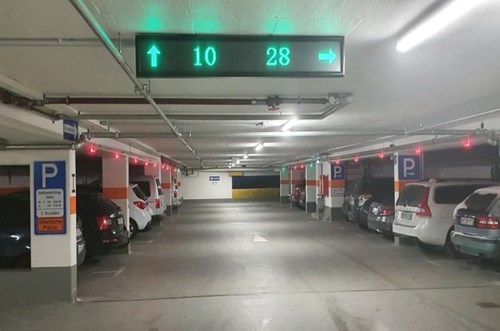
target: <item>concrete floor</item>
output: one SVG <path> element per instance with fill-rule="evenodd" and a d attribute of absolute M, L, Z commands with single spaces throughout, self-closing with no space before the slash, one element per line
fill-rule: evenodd
<path fill-rule="evenodd" d="M 219 202 L 187 202 L 180 211 L 153 227 L 153 231 L 139 234 L 133 243 L 131 255 L 109 255 L 80 268 L 78 282 L 81 304 L 61 304 L 13 308 L 0 313 L 0 330 L 208 330 L 455 330 L 500 330 L 500 265 L 481 266 L 475 259 L 453 260 L 440 251 L 424 252 L 414 246 L 394 246 L 392 242 L 377 235 L 359 230 L 356 225 L 342 221 L 332 223 L 316 221 L 300 210 L 285 208 L 274 202 Z M 490 308 L 480 307 L 481 303 L 499 306 Z"/>

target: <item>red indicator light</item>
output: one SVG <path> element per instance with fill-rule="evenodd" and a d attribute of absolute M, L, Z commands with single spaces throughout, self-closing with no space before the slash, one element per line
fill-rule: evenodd
<path fill-rule="evenodd" d="M 115 152 L 113 155 L 114 158 L 116 159 L 120 158 L 120 152 Z"/>
<path fill-rule="evenodd" d="M 462 140 L 462 145 L 464 149 L 468 149 L 472 148 L 472 141 L 470 137 L 468 137 Z"/>
<path fill-rule="evenodd" d="M 354 162 L 357 163 L 359 162 L 359 156 L 357 156 L 354 158 Z"/>
<path fill-rule="evenodd" d="M 421 155 L 423 150 L 421 146 L 417 146 L 415 149 L 415 154 L 420 155 Z"/>
<path fill-rule="evenodd" d="M 155 163 L 153 163 L 153 167 L 157 167 L 157 164 Z"/>
<path fill-rule="evenodd" d="M 304 165 L 301 165 L 301 169 L 304 169 Z"/>
<path fill-rule="evenodd" d="M 145 161 L 144 165 L 147 166 L 149 166 L 149 162 Z"/>
<path fill-rule="evenodd" d="M 378 155 L 379 159 L 382 160 L 386 157 L 385 156 L 384 151 L 380 151 Z"/>
<path fill-rule="evenodd" d="M 340 160 L 337 159 L 335 162 L 336 165 L 339 165 L 340 164 Z"/>
<path fill-rule="evenodd" d="M 138 163 L 140 161 L 136 158 L 134 158 L 133 162 L 136 163 Z"/>
<path fill-rule="evenodd" d="M 88 148 L 88 152 L 91 154 L 95 154 L 97 151 L 97 147 L 94 145 L 90 145 Z"/>

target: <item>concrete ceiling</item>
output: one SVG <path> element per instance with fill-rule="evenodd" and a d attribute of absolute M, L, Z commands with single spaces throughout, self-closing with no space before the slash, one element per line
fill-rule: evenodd
<path fill-rule="evenodd" d="M 338 35 L 346 36 L 346 77 L 333 79 L 261 78 L 160 79 L 150 80 L 153 97 L 264 98 L 275 95 L 286 97 L 325 97 L 332 92 L 353 93 L 353 102 L 324 120 L 303 121 L 291 131 L 354 131 L 361 134 L 335 137 L 294 137 L 293 132 L 287 137 L 270 138 L 266 137 L 238 138 L 237 133 L 279 131 L 284 121 L 267 121 L 262 119 L 270 113 L 266 106 L 243 106 L 161 105 L 166 114 L 226 114 L 255 116 L 255 120 L 229 121 L 172 120 L 208 165 L 227 164 L 233 155 L 250 154 L 247 164 L 263 166 L 295 160 L 297 156 L 317 154 L 334 146 L 341 146 L 372 139 L 360 133 L 365 131 L 415 129 L 422 125 L 430 125 L 500 108 L 500 1 L 491 0 L 410 52 L 402 54 L 395 51 L 395 40 L 417 20 L 443 2 L 430 0 L 349 0 L 238 0 L 182 0 L 177 1 L 87 0 L 86 3 L 111 37 L 133 38 L 135 34 L 144 32 L 202 34 L 208 33 L 225 34 Z M 67 0 L 5 0 L 0 3 L 0 73 L 48 96 L 116 96 L 137 97 L 132 84 L 103 46 L 39 46 L 35 41 L 49 38 L 76 39 L 97 39 L 93 33 Z M 161 152 L 192 166 L 198 166 L 200 162 L 175 138 L 145 138 L 140 140 Z M 153 108 L 145 105 L 75 105 L 71 107 L 82 113 L 154 114 Z M 110 129 L 127 132 L 172 132 L 160 121 L 123 121 L 118 117 L 108 122 Z M 324 105 L 288 105 L 281 105 L 278 115 L 315 113 L 323 109 Z M 135 68 L 134 48 L 127 44 L 122 52 L 130 67 Z M 196 138 L 197 133 L 228 133 L 228 138 Z M 14 46 L 13 40 L 28 39 L 31 46 Z M 266 146 L 260 153 L 252 150 L 258 142 L 265 142 Z M 8 138 L 5 130 L 0 136 Z"/>

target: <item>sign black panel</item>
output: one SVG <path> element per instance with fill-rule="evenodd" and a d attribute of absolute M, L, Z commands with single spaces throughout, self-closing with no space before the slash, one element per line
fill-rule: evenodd
<path fill-rule="evenodd" d="M 136 36 L 135 44 L 136 48 L 136 73 L 138 77 L 145 78 L 215 77 L 342 77 L 344 73 L 344 37 L 332 36 L 243 36 L 196 35 L 146 34 Z"/>

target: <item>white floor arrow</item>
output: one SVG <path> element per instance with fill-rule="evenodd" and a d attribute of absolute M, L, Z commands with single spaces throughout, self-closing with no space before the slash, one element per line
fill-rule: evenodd
<path fill-rule="evenodd" d="M 258 234 L 254 234 L 254 242 L 267 242 L 268 240 L 263 237 L 262 236 Z"/>

